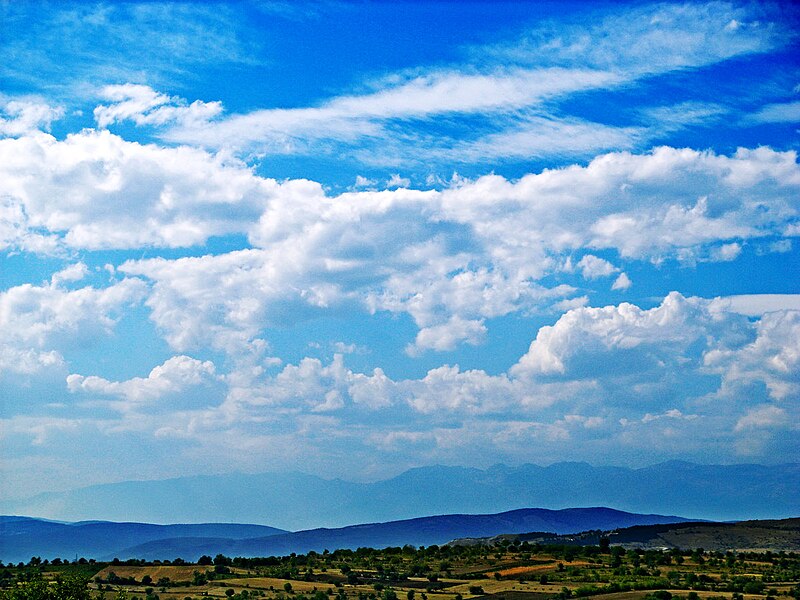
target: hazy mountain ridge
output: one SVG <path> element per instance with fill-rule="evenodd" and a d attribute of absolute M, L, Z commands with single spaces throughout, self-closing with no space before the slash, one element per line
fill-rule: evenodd
<path fill-rule="evenodd" d="M 185 524 L 160 525 L 147 523 L 91 521 L 87 522 L 63 523 L 26 517 L 2 516 L 0 520 L 0 560 L 13 561 L 27 560 L 32 556 L 72 558 L 76 555 L 97 558 L 123 548 L 165 538 L 180 537 L 188 539 L 217 537 L 227 539 L 249 538 L 285 533 L 285 530 L 259 525 L 228 523 Z"/>
<path fill-rule="evenodd" d="M 298 473 L 209 475 L 154 481 L 135 481 L 87 487 L 67 492 L 43 494 L 24 501 L 0 503 L 1 512 L 73 520 L 96 519 L 151 522 L 240 521 L 271 524 L 288 530 L 342 526 L 355 522 L 382 522 L 416 517 L 422 514 L 489 514 L 530 506 L 558 509 L 573 506 L 608 506 L 635 513 L 681 514 L 691 518 L 720 520 L 771 519 L 800 514 L 800 463 L 769 466 L 755 465 L 703 465 L 674 461 L 637 469 L 621 467 L 594 467 L 585 463 L 559 463 L 545 467 L 529 464 L 513 467 L 497 465 L 488 469 L 437 466 L 416 468 L 389 479 L 372 483 L 353 483 L 338 479 L 330 480 Z"/>
<path fill-rule="evenodd" d="M 680 517 L 648 514 L 640 515 L 599 507 L 553 510 L 532 508 L 484 515 L 452 514 L 378 523 L 361 524 L 332 529 L 320 528 L 288 533 L 252 525 L 259 534 L 246 536 L 248 526 L 220 524 L 159 526 L 147 524 L 125 523 L 61 524 L 43 523 L 38 531 L 34 531 L 39 525 L 31 519 L 22 522 L 6 521 L 2 537 L 2 559 L 7 560 L 26 560 L 35 555 L 46 557 L 77 555 L 102 559 L 120 558 L 171 559 L 178 557 L 193 561 L 203 554 L 213 555 L 220 553 L 232 556 L 265 556 L 343 548 L 444 544 L 458 537 L 478 537 L 509 533 L 521 533 L 533 530 L 557 533 L 571 533 L 588 529 L 611 529 L 637 524 L 670 523 L 687 521 Z M 143 540 L 131 543 L 137 529 L 141 527 Z M 240 535 L 220 535 L 227 529 Z M 162 537 L 153 537 L 161 530 Z"/>
<path fill-rule="evenodd" d="M 360 524 L 339 528 L 320 528 L 254 539 L 231 540 L 216 552 L 233 555 L 254 556 L 306 553 L 312 550 L 320 552 L 325 549 L 400 546 L 407 544 L 418 546 L 446 543 L 461 535 L 493 535 L 503 532 L 522 532 L 534 529 L 562 533 L 576 532 L 588 528 L 615 528 L 633 524 L 644 524 L 686 521 L 680 517 L 660 515 L 641 515 L 605 508 L 579 508 L 558 510 L 534 509 L 515 510 L 497 514 L 477 515 L 456 514 L 425 517 L 381 523 Z M 191 552 L 208 555 L 213 548 L 219 548 L 218 540 L 205 545 L 199 540 L 161 540 L 124 550 L 131 556 L 158 557 L 168 550 L 192 557 Z"/>

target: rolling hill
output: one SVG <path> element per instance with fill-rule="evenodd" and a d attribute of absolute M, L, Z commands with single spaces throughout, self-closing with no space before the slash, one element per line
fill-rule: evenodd
<path fill-rule="evenodd" d="M 186 539 L 219 537 L 227 539 L 238 539 L 287 533 L 283 530 L 266 526 L 228 523 L 188 524 L 160 525 L 143 523 L 94 521 L 67 523 L 24 517 L 1 516 L 0 521 L 0 560 L 16 562 L 29 560 L 33 556 L 48 558 L 73 558 L 77 556 L 98 558 L 129 546 L 134 546 L 157 540 L 174 537 Z M 176 558 L 163 556 L 160 558 Z"/>
<path fill-rule="evenodd" d="M 322 528 L 293 532 L 284 532 L 270 527 L 227 524 L 183 525 L 160 526 L 147 524 L 98 522 L 69 524 L 5 517 L 1 521 L 0 558 L 13 561 L 28 560 L 32 555 L 45 558 L 80 556 L 102 559 L 121 558 L 172 559 L 179 557 L 192 561 L 204 554 L 214 555 L 220 553 L 232 556 L 266 556 L 341 548 L 376 547 L 443 544 L 458 537 L 478 537 L 535 530 L 556 533 L 569 533 L 592 529 L 612 529 L 638 524 L 671 523 L 687 521 L 681 517 L 631 513 L 605 508 L 576 508 L 563 510 L 523 509 L 496 514 L 473 515 L 459 514 L 426 517 L 382 523 L 363 524 L 331 529 Z"/>
<path fill-rule="evenodd" d="M 538 532 L 519 534 L 504 534 L 482 538 L 464 538 L 453 540 L 452 545 L 492 544 L 502 539 L 526 541 L 537 544 L 598 545 L 601 537 L 608 537 L 611 544 L 630 549 L 636 548 L 649 549 L 679 548 L 683 549 L 702 548 L 706 550 L 721 551 L 731 550 L 761 552 L 796 552 L 800 551 L 800 517 L 780 520 L 753 520 L 734 523 L 692 522 L 639 525 L 619 529 L 599 531 L 585 531 L 578 534 L 555 535 Z"/>

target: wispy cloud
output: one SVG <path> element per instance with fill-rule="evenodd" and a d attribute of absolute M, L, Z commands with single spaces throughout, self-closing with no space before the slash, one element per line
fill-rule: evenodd
<path fill-rule="evenodd" d="M 73 3 L 51 2 L 33 4 L 24 2 L 5 2 L 0 7 L 0 26 L 3 42 L 0 46 L 0 74 L 12 81 L 23 84 L 40 92 L 48 91 L 58 96 L 82 87 L 113 82 L 135 82 L 167 86 L 176 74 L 189 75 L 188 69 L 196 65 L 248 63 L 253 61 L 255 40 L 242 37 L 237 26 L 241 17 L 229 6 L 217 3 L 212 5 L 178 2 L 111 3 L 99 2 Z"/>
<path fill-rule="evenodd" d="M 750 122 L 761 123 L 800 123 L 800 101 L 780 103 L 771 104 L 764 106 L 756 112 L 748 116 L 746 120 Z"/>
<path fill-rule="evenodd" d="M 559 109 L 561 103 L 577 94 L 593 90 L 613 90 L 656 75 L 713 64 L 740 55 L 768 51 L 785 42 L 786 32 L 758 11 L 720 3 L 700 5 L 660 5 L 626 9 L 600 19 L 598 23 L 563 27 L 540 26 L 512 43 L 476 50 L 471 63 L 395 73 L 371 82 L 366 93 L 337 95 L 316 105 L 289 109 L 263 109 L 242 114 L 218 115 L 219 103 L 178 103 L 184 113 L 193 108 L 199 119 L 181 121 L 173 118 L 174 108 L 159 94 L 158 107 L 146 105 L 136 112 L 136 103 L 123 97 L 118 103 L 98 109 L 100 125 L 110 124 L 112 118 L 169 126 L 159 134 L 167 141 L 272 154 L 344 153 L 370 165 L 398 165 L 415 161 L 462 162 L 516 160 L 549 156 L 577 157 L 612 148 L 634 148 L 662 134 L 692 125 L 709 125 L 727 111 L 721 105 L 691 101 L 643 110 L 637 123 L 626 126 L 596 122 L 577 113 Z M 433 120 L 447 115 L 451 131 L 426 132 Z M 474 118 L 485 119 L 485 127 L 476 134 Z"/>

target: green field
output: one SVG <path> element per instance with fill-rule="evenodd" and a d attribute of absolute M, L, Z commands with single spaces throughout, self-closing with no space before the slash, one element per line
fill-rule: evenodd
<path fill-rule="evenodd" d="M 281 557 L 252 558 L 204 557 L 199 565 L 175 561 L 97 563 L 83 560 L 57 565 L 35 559 L 26 565 L 9 566 L 0 571 L 1 598 L 19 600 L 80 600 L 94 598 L 141 600 L 179 600 L 209 598 L 296 600 L 469 600 L 480 597 L 489 600 L 540 600 L 594 597 L 604 600 L 715 600 L 763 600 L 800 597 L 800 553 L 715 552 L 670 550 L 627 550 L 617 546 L 546 546 L 502 539 L 497 545 L 409 547 L 376 550 L 367 548 Z"/>

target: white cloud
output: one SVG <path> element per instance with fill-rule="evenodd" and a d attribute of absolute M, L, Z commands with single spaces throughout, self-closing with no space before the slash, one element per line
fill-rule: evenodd
<path fill-rule="evenodd" d="M 769 244 L 768 248 L 770 252 L 779 253 L 786 253 L 792 250 L 792 239 L 784 239 L 773 242 Z"/>
<path fill-rule="evenodd" d="M 366 188 L 374 186 L 377 182 L 367 177 L 361 175 L 357 175 L 354 186 L 356 188 Z"/>
<path fill-rule="evenodd" d="M 0 372 L 33 373 L 45 368 L 60 365 L 64 362 L 60 349 L 81 340 L 85 343 L 95 337 L 107 335 L 113 328 L 117 320 L 127 306 L 139 303 L 144 297 L 145 283 L 137 279 L 124 279 L 105 288 L 85 287 L 69 291 L 59 285 L 63 278 L 54 277 L 53 283 L 43 286 L 25 284 L 0 292 Z"/>
<path fill-rule="evenodd" d="M 613 250 L 623 257 L 659 261 L 669 257 L 697 256 L 716 248 L 722 258 L 734 259 L 742 243 L 727 240 L 779 235 L 785 224 L 797 218 L 800 173 L 794 153 L 778 153 L 764 148 L 727 157 L 705 152 L 660 148 L 646 155 L 615 153 L 599 157 L 587 165 L 548 170 L 512 182 L 496 175 L 460 181 L 442 192 L 404 189 L 347 193 L 328 197 L 318 183 L 300 180 L 277 184 L 245 174 L 242 184 L 268 197 L 258 221 L 244 219 L 235 226 L 246 230 L 255 249 L 195 258 L 128 261 L 120 270 L 153 280 L 153 293 L 148 302 L 156 322 L 175 349 L 183 352 L 210 343 L 216 348 L 245 345 L 285 318 L 301 319 L 324 310 L 354 309 L 410 314 L 421 331 L 411 351 L 448 350 L 463 342 L 479 343 L 484 334 L 484 320 L 568 300 L 563 309 L 581 304 L 568 285 L 547 289 L 536 282 L 564 267 L 563 255 L 592 248 Z M 619 268 L 589 253 L 576 266 L 587 278 L 612 275 Z M 627 289 L 631 279 L 620 274 L 612 288 Z"/>
<path fill-rule="evenodd" d="M 800 310 L 781 310 L 764 314 L 755 325 L 755 339 L 740 348 L 722 348 L 709 351 L 704 358 L 706 366 L 714 372 L 720 374 L 727 385 L 733 387 L 746 386 L 755 381 L 762 382 L 769 391 L 769 396 L 776 400 L 785 400 L 797 397 L 800 392 Z"/>
<path fill-rule="evenodd" d="M 753 408 L 737 421 L 735 428 L 737 432 L 753 429 L 784 427 L 789 424 L 788 416 L 785 410 L 773 405 L 762 405 Z"/>
<path fill-rule="evenodd" d="M 5 245 L 20 245 L 32 235 L 42 237 L 42 230 L 60 239 L 61 244 L 76 248 L 131 248 L 151 245 L 177 247 L 203 243 L 211 236 L 243 231 L 256 219 L 262 206 L 281 187 L 276 182 L 256 177 L 245 167 L 191 148 L 166 148 L 129 142 L 108 132 L 85 132 L 69 135 L 62 141 L 42 133 L 15 139 L 0 139 L 0 196 L 4 198 L 3 221 L 12 221 L 0 224 L 0 234 L 7 230 Z"/>
<path fill-rule="evenodd" d="M 580 270 L 584 279 L 594 279 L 609 276 L 618 271 L 616 267 L 606 260 L 590 254 L 587 254 L 577 263 L 576 268 Z"/>
<path fill-rule="evenodd" d="M 674 408 L 666 411 L 660 414 L 654 414 L 648 413 L 644 415 L 641 420 L 642 423 L 647 423 L 663 419 L 682 419 L 691 420 L 696 419 L 698 415 L 685 415 L 678 409 Z"/>
<path fill-rule="evenodd" d="M 86 93 L 96 84 L 125 81 L 171 83 L 193 69 L 209 65 L 215 66 L 252 63 L 255 45 L 249 41 L 235 9 L 227 5 L 135 3 L 82 4 L 52 3 L 45 12 L 38 6 L 22 2 L 4 6 L 4 20 L 13 28 L 14 36 L 6 36 L 0 51 L 0 60 L 7 78 L 28 88 L 43 89 L 60 95 Z"/>
<path fill-rule="evenodd" d="M 656 308 L 644 310 L 628 303 L 600 308 L 587 307 L 572 310 L 561 317 L 555 325 L 541 328 L 528 351 L 512 369 L 511 373 L 518 376 L 559 374 L 566 375 L 572 370 L 570 365 L 584 354 L 592 353 L 599 357 L 609 353 L 629 354 L 635 350 L 645 368 L 661 368 L 665 361 L 675 362 L 689 345 L 705 333 L 697 319 L 703 310 L 696 300 L 682 298 L 680 294 L 672 293 Z"/>
<path fill-rule="evenodd" d="M 649 75 L 677 69 L 699 67 L 744 54 L 768 51 L 783 44 L 790 35 L 780 24 L 763 21 L 765 14 L 750 7 L 718 2 L 700 4 L 650 4 L 600 15 L 587 26 L 582 24 L 569 27 L 557 23 L 528 32 L 514 43 L 498 45 L 494 50 L 484 48 L 476 50 L 511 62 L 567 65 L 580 64 L 623 73 L 630 77 Z M 735 29 L 728 26 L 734 21 L 739 24 Z M 771 17 L 778 19 L 779 15 L 773 12 Z"/>
<path fill-rule="evenodd" d="M 759 317 L 768 312 L 791 310 L 800 311 L 800 294 L 753 294 L 749 295 L 738 295 L 715 298 L 712 302 L 712 307 L 718 307 L 722 310 L 743 314 L 748 316 Z"/>
<path fill-rule="evenodd" d="M 63 282 L 70 282 L 79 281 L 86 277 L 88 273 L 88 268 L 85 263 L 79 262 L 68 266 L 52 275 L 51 280 L 51 285 L 56 286 Z"/>
<path fill-rule="evenodd" d="M 794 102 L 771 104 L 765 106 L 755 113 L 749 116 L 746 121 L 758 123 L 796 123 L 800 122 L 800 101 L 794 101 Z"/>
<path fill-rule="evenodd" d="M 514 389 L 514 384 L 504 376 L 491 377 L 481 370 L 462 371 L 456 366 L 442 366 L 428 372 L 424 378 L 416 382 L 408 382 L 410 396 L 408 400 L 413 409 L 425 414 L 446 410 L 460 413 L 485 412 L 508 406 L 509 402 L 516 404 L 519 391 Z"/>
<path fill-rule="evenodd" d="M 0 94 L 0 136 L 19 136 L 40 130 L 48 131 L 52 122 L 62 117 L 64 113 L 63 107 L 53 107 L 44 102 L 38 100 L 25 98 L 13 99 L 4 98 Z"/>
<path fill-rule="evenodd" d="M 490 243 L 505 246 L 506 255 L 514 249 L 521 258 L 544 246 L 558 252 L 568 248 L 616 249 L 623 257 L 659 259 L 665 256 L 678 255 L 678 250 L 735 238 L 745 239 L 778 232 L 797 215 L 796 191 L 800 185 L 800 170 L 793 152 L 782 154 L 763 148 L 738 151 L 732 158 L 686 149 L 680 150 L 663 147 L 642 155 L 615 153 L 599 156 L 585 167 L 574 166 L 525 176 L 514 184 L 498 176 L 488 176 L 443 193 L 443 211 L 450 219 L 471 224 L 479 236 Z M 775 185 L 784 189 L 776 194 L 766 191 Z"/>
<path fill-rule="evenodd" d="M 176 356 L 169 359 L 163 364 L 152 369 L 147 378 L 135 378 L 121 382 L 112 381 L 96 376 L 84 376 L 77 374 L 70 374 L 65 381 L 70 392 L 83 392 L 121 398 L 136 403 L 145 402 L 161 398 L 167 395 L 183 391 L 187 388 L 199 385 L 215 377 L 215 365 L 209 361 L 200 361 L 187 356 Z"/>
<path fill-rule="evenodd" d="M 208 103 L 197 100 L 189 104 L 185 100 L 156 92 L 147 85 L 127 84 L 105 86 L 101 91 L 101 97 L 113 103 L 109 105 L 99 105 L 94 110 L 94 117 L 100 127 L 106 127 L 114 123 L 130 120 L 139 125 L 149 125 L 162 126 L 167 124 L 194 127 L 203 126 L 222 112 L 221 102 L 212 102 Z"/>
<path fill-rule="evenodd" d="M 612 285 L 612 290 L 626 290 L 630 288 L 632 284 L 632 282 L 626 273 L 623 272 L 617 277 Z"/>
<path fill-rule="evenodd" d="M 470 320 L 464 320 L 456 316 L 445 323 L 436 326 L 424 327 L 418 332 L 414 344 L 407 347 L 406 352 L 413 356 L 427 349 L 431 349 L 439 351 L 452 350 L 459 344 L 464 342 L 473 345 L 479 345 L 485 338 L 487 330 L 482 321 Z"/>
<path fill-rule="evenodd" d="M 406 188 L 410 186 L 411 182 L 409 178 L 402 177 L 398 174 L 393 174 L 390 178 L 386 183 L 386 188 L 398 188 L 396 187 Z"/>
<path fill-rule="evenodd" d="M 720 104 L 695 102 L 683 102 L 674 105 L 650 107 L 641 110 L 640 113 L 647 123 L 658 132 L 663 133 L 679 130 L 689 126 L 708 124 L 719 120 L 719 118 L 731 111 Z"/>
<path fill-rule="evenodd" d="M 800 215 L 800 172 L 795 153 L 762 149 L 738 151 L 732 156 L 663 147 L 642 156 L 621 152 L 602 155 L 587 165 L 548 170 L 513 181 L 493 175 L 471 180 L 458 179 L 445 191 L 401 189 L 327 195 L 320 184 L 305 180 L 275 181 L 259 177 L 243 166 L 189 147 L 165 148 L 128 142 L 108 132 L 85 131 L 60 141 L 43 133 L 0 141 L 0 192 L 5 198 L 0 220 L 0 235 L 10 248 L 128 248 L 146 246 L 182 247 L 205 243 L 210 237 L 246 232 L 254 249 L 187 259 L 128 261 L 120 270 L 152 280 L 151 316 L 176 351 L 185 352 L 206 345 L 236 353 L 244 351 L 272 325 L 287 318 L 302 319 L 318 311 L 349 309 L 408 313 L 420 330 L 411 352 L 453 350 L 459 343 L 479 344 L 485 335 L 485 320 L 566 300 L 579 303 L 568 286 L 544 287 L 537 281 L 559 270 L 564 254 L 584 253 L 578 267 L 586 278 L 610 275 L 619 268 L 586 250 L 613 250 L 622 257 L 658 261 L 671 257 L 688 260 L 704 254 L 734 260 L 746 239 L 781 235 Z"/>
<path fill-rule="evenodd" d="M 524 458 L 533 443 L 542 457 L 565 458 L 564 452 L 613 451 L 619 456 L 652 456 L 654 460 L 711 452 L 720 457 L 746 451 L 757 457 L 775 446 L 760 438 L 745 448 L 742 440 L 761 430 L 775 436 L 789 435 L 798 389 L 771 401 L 754 386 L 777 375 L 796 379 L 797 365 L 787 362 L 794 351 L 773 352 L 798 332 L 788 330 L 783 338 L 765 344 L 762 337 L 775 335 L 786 324 L 770 324 L 771 317 L 795 320 L 800 311 L 773 313 L 753 322 L 703 299 L 682 297 L 673 293 L 659 306 L 648 310 L 628 304 L 598 308 L 581 307 L 563 315 L 553 327 L 540 329 L 529 350 L 512 370 L 494 375 L 478 369 L 463 370 L 453 364 L 434 368 L 418 379 L 391 379 L 379 367 L 368 373 L 353 372 L 339 353 L 329 363 L 307 357 L 276 372 L 262 368 L 244 372 L 241 363 L 225 374 L 218 374 L 212 364 L 179 355 L 154 368 L 148 376 L 117 382 L 94 376 L 70 375 L 68 387 L 80 399 L 101 398 L 120 416 L 98 423 L 88 414 L 63 425 L 33 421 L 26 423 L 45 442 L 54 432 L 93 426 L 102 436 L 135 434 L 148 444 L 163 444 L 175 439 L 192 440 L 196 459 L 226 450 L 246 451 L 250 459 L 276 455 L 288 446 L 335 454 L 346 446 L 348 458 L 396 453 L 401 447 L 411 461 L 456 459 L 465 448 L 478 449 L 486 456 Z M 732 392 L 731 385 L 748 386 L 753 401 L 741 402 L 741 394 Z M 291 465 L 302 459 L 303 453 L 280 454 Z M 187 398 L 205 390 L 204 402 L 191 402 Z M 744 365 L 733 380 L 730 370 L 735 365 Z M 97 402 L 78 402 L 77 408 L 96 406 Z"/>
<path fill-rule="evenodd" d="M 732 243 L 724 244 L 711 250 L 710 255 L 710 259 L 716 261 L 728 262 L 736 259 L 742 253 L 742 248 L 740 244 L 733 241 Z"/>
<path fill-rule="evenodd" d="M 547 156 L 580 156 L 605 149 L 633 147 L 655 136 L 689 125 L 709 122 L 726 112 L 720 105 L 688 101 L 674 106 L 652 108 L 642 114 L 642 126 L 616 127 L 559 113 L 552 106 L 553 101 L 583 91 L 615 88 L 651 75 L 708 65 L 737 56 L 768 51 L 785 43 L 789 36 L 780 23 L 769 23 L 762 11 L 716 3 L 686 6 L 661 5 L 626 8 L 587 19 L 593 24 L 568 27 L 539 25 L 510 44 L 476 48 L 473 59 L 466 64 L 396 72 L 364 85 L 367 91 L 333 97 L 314 106 L 264 109 L 209 121 L 185 122 L 162 133 L 167 140 L 216 148 L 254 149 L 260 153 L 297 154 L 337 153 L 354 155 L 358 161 L 384 166 L 435 161 L 474 163 L 484 160 L 519 159 Z M 417 124 L 443 115 L 450 117 L 493 117 L 493 124 L 476 135 L 471 123 L 461 123 L 457 135 L 426 136 Z M 735 30 L 727 26 L 734 21 L 740 24 Z M 166 103 L 165 97 L 150 102 Z"/>
<path fill-rule="evenodd" d="M 589 302 L 588 296 L 584 295 L 578 297 L 570 298 L 559 301 L 553 304 L 551 308 L 561 313 L 566 312 L 573 309 L 580 308 L 587 305 Z"/>
<path fill-rule="evenodd" d="M 474 140 L 461 141 L 441 146 L 434 145 L 428 148 L 424 155 L 416 154 L 416 160 L 437 160 L 447 163 L 478 163 L 489 160 L 525 160 L 534 158 L 587 156 L 600 151 L 615 149 L 632 149 L 641 140 L 645 138 L 645 131 L 639 127 L 617 127 L 571 117 L 565 118 L 537 115 L 517 119 L 507 128 Z M 387 157 L 379 149 L 377 153 L 361 153 L 358 157 L 366 162 L 378 163 L 396 160 L 390 153 Z M 399 148 L 394 154 L 402 156 Z M 415 161 L 413 155 L 405 159 Z M 384 146 L 384 152 L 392 148 Z"/>
<path fill-rule="evenodd" d="M 618 78 L 611 73 L 561 68 L 504 70 L 498 68 L 493 73 L 472 75 L 457 71 L 436 71 L 404 81 L 384 82 L 382 89 L 364 95 L 335 97 L 320 106 L 291 109 L 267 109 L 229 117 L 199 126 L 184 125 L 165 132 L 165 139 L 217 147 L 229 146 L 236 147 L 255 145 L 262 151 L 293 153 L 306 150 L 308 142 L 327 138 L 347 142 L 367 136 L 390 137 L 384 129 L 384 121 L 391 119 L 428 118 L 445 113 L 480 113 L 511 110 L 537 104 L 553 96 L 617 83 Z"/>

